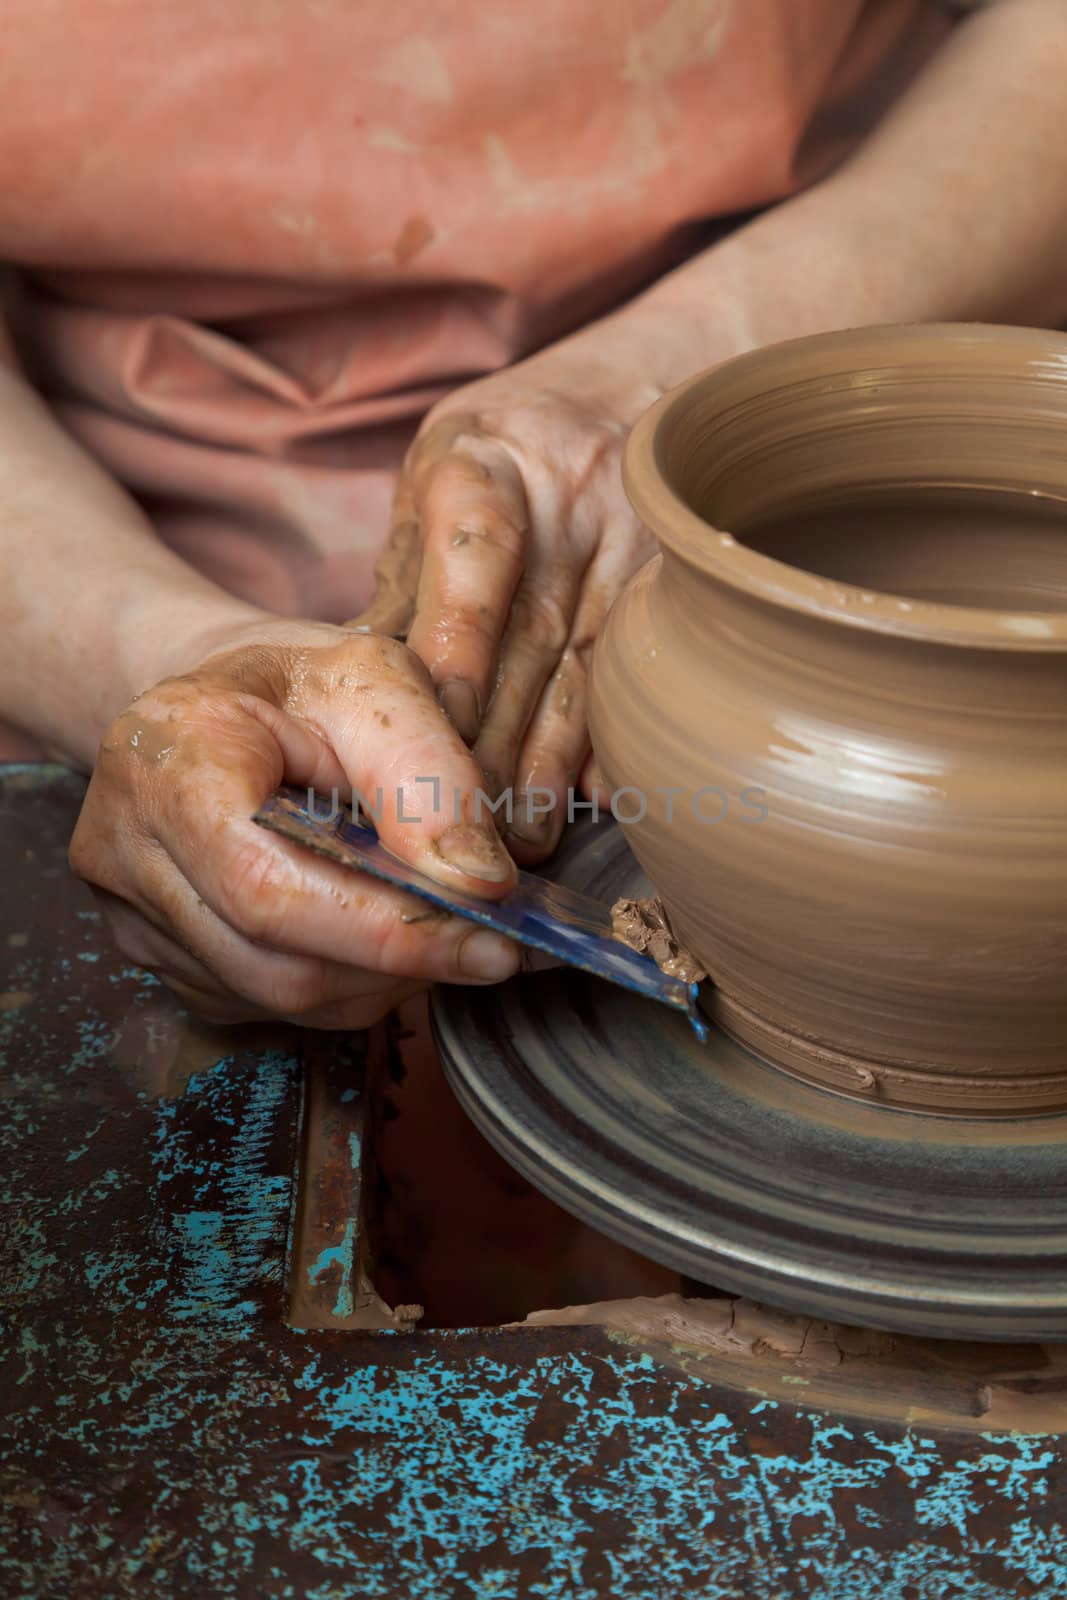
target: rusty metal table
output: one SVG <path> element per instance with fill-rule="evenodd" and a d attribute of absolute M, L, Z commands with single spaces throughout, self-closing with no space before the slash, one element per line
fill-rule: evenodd
<path fill-rule="evenodd" d="M 882 1416 L 866 1414 L 843 1376 L 814 1385 L 802 1358 L 759 1374 L 690 1348 L 585 1327 L 392 1331 L 370 1285 L 366 1240 L 374 1164 L 373 1066 L 363 1036 L 316 1040 L 283 1029 L 225 1035 L 194 1025 L 156 982 L 115 955 L 89 895 L 66 871 L 65 852 L 82 782 L 54 767 L 0 768 L 0 1060 L 2 1165 L 0 1447 L 0 1594 L 32 1600 L 112 1600 L 123 1597 L 469 1600 L 774 1600 L 802 1596 L 828 1600 L 1056 1600 L 1067 1595 L 1063 1438 L 1040 1422 L 1058 1408 L 1059 1378 L 1040 1384 L 1025 1432 L 984 1427 L 980 1383 L 955 1384 L 957 1415 L 931 1426 L 919 1392 L 889 1398 Z"/>

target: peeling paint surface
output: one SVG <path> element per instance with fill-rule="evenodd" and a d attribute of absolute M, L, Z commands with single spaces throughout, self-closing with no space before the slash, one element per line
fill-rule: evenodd
<path fill-rule="evenodd" d="M 378 1333 L 287 1326 L 287 1264 L 299 1138 L 302 1064 L 298 1036 L 277 1029 L 268 1041 L 227 1033 L 215 1053 L 149 978 L 122 965 L 62 861 L 81 783 L 47 768 L 0 772 L 0 990 L 31 997 L 0 1014 L 0 1185 L 0 1594 L 21 1600 L 244 1600 L 339 1600 L 367 1596 L 421 1600 L 912 1600 L 1067 1600 L 1064 1457 L 1060 1436 L 925 1429 L 818 1410 L 737 1388 L 626 1336 L 585 1328 Z M 320 1274 L 334 1296 L 345 1292 L 343 1227 Z"/>

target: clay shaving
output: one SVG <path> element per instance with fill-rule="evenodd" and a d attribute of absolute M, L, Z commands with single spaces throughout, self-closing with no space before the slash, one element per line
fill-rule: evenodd
<path fill-rule="evenodd" d="M 662 1361 L 670 1350 L 686 1369 L 797 1403 L 824 1405 L 832 1411 L 901 1418 L 908 1422 L 1060 1434 L 1065 1426 L 1064 1394 L 1067 1390 L 1067 1348 L 1062 1344 L 1016 1346 L 926 1339 L 821 1321 L 711 1292 L 704 1298 L 684 1298 L 676 1293 L 655 1297 L 639 1297 L 536 1312 L 508 1328 L 599 1325 L 617 1337 L 658 1345 Z"/>
<path fill-rule="evenodd" d="M 612 930 L 615 938 L 638 952 L 649 955 L 666 975 L 677 978 L 687 983 L 700 982 L 708 975 L 689 951 L 679 944 L 672 931 L 665 911 L 657 896 L 644 899 L 619 899 L 611 908 Z"/>

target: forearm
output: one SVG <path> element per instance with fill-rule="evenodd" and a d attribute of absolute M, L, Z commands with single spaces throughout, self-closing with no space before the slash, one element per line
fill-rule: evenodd
<path fill-rule="evenodd" d="M 1002 0 L 956 28 L 931 62 L 861 149 L 825 182 L 765 213 L 663 280 L 634 306 L 636 316 L 664 328 L 685 327 L 686 335 L 670 352 L 673 380 L 731 353 L 784 338 L 841 327 L 891 321 L 978 320 L 1055 324 L 1067 318 L 1067 7 L 1059 0 Z"/>
<path fill-rule="evenodd" d="M 83 766 L 91 765 L 102 730 L 136 693 L 187 663 L 192 642 L 242 618 L 254 619 L 259 614 L 200 577 L 160 543 L 136 504 L 61 430 L 34 392 L 0 361 L 0 718 L 30 731 L 56 753 Z"/>

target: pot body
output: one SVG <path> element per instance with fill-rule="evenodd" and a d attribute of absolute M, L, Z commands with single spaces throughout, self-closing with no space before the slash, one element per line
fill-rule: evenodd
<path fill-rule="evenodd" d="M 591 726 L 598 762 L 624 816 L 630 845 L 663 899 L 677 933 L 709 969 L 715 1018 L 762 1054 L 804 1077 L 887 1105 L 1013 1116 L 1067 1107 L 1067 614 L 941 604 L 866 588 L 853 580 L 870 504 L 952 495 L 1034 495 L 1052 507 L 1067 485 L 1067 339 L 1017 330 L 945 329 L 880 330 L 802 341 L 746 357 L 677 390 L 635 429 L 627 462 L 627 490 L 664 548 L 616 602 L 593 656 Z M 743 527 L 794 512 L 809 532 L 823 506 L 844 529 L 851 580 L 788 566 L 789 522 L 776 524 L 775 558 L 743 544 Z M 1055 601 L 1057 584 L 1030 570 L 1047 546 L 1052 573 L 1067 559 L 1067 526 L 1051 518 L 1023 542 L 1032 582 Z M 870 561 L 880 573 L 895 559 L 879 533 Z M 983 583 L 981 571 L 962 576 L 969 594 Z M 957 411 L 978 406 L 961 430 Z M 932 553 L 939 594 L 947 581 Z"/>

